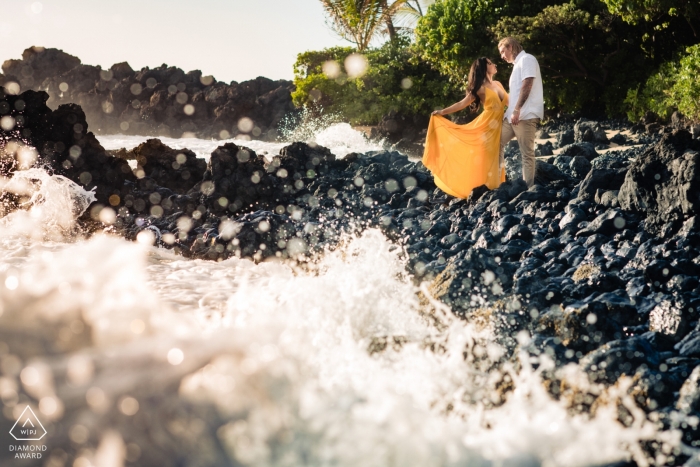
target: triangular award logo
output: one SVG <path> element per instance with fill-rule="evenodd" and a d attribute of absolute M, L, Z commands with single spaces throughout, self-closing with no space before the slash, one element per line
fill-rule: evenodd
<path fill-rule="evenodd" d="M 35 414 L 29 406 L 27 406 L 15 423 L 9 433 L 18 441 L 36 441 L 42 439 L 47 433 L 45 429 Z"/>

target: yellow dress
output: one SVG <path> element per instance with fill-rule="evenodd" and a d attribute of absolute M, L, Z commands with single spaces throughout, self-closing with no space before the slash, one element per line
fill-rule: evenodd
<path fill-rule="evenodd" d="M 486 185 L 490 189 L 497 188 L 505 179 L 505 169 L 499 166 L 500 137 L 504 111 L 508 103 L 508 95 L 501 101 L 497 92 L 485 87 L 484 110 L 476 119 L 466 125 L 458 125 L 440 115 L 433 115 L 430 120 L 422 163 L 433 172 L 435 184 L 442 190 L 455 197 L 466 198 L 476 186 Z"/>

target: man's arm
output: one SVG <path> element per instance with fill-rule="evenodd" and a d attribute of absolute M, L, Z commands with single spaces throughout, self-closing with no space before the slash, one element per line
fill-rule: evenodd
<path fill-rule="evenodd" d="M 520 120 L 520 111 L 522 107 L 528 99 L 533 86 L 534 81 L 534 77 L 530 77 L 523 80 L 518 101 L 515 106 L 512 116 L 511 121 L 512 125 L 517 125 Z"/>

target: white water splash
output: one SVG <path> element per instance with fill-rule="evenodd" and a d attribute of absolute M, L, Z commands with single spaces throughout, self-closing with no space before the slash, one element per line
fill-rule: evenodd
<path fill-rule="evenodd" d="M 354 129 L 348 123 L 337 123 L 326 128 L 320 131 L 316 134 L 314 139 L 317 144 L 329 148 L 333 154 L 339 157 L 343 157 L 351 152 L 356 152 L 361 153 L 383 149 L 382 143 L 372 142 L 362 133 Z"/>
<path fill-rule="evenodd" d="M 164 144 L 174 149 L 190 149 L 199 157 L 208 161 L 212 152 L 218 147 L 227 143 L 232 143 L 250 148 L 269 159 L 278 154 L 283 147 L 295 141 L 301 141 L 318 144 L 327 147 L 338 157 L 343 157 L 351 152 L 364 152 L 382 149 L 382 144 L 369 141 L 362 132 L 354 129 L 346 123 L 334 123 L 336 124 L 320 125 L 312 129 L 299 130 L 286 136 L 283 142 L 269 142 L 257 140 L 230 139 L 226 140 L 206 140 L 194 138 L 180 138 L 158 137 Z M 98 135 L 97 137 L 103 147 L 109 150 L 116 150 L 122 148 L 129 150 L 154 137 L 126 135 Z"/>
<path fill-rule="evenodd" d="M 19 197 L 20 209 L 10 213 L 0 221 L 0 228 L 6 236 L 10 232 L 36 239 L 45 238 L 55 240 L 60 240 L 71 234 L 74 228 L 76 218 L 83 214 L 90 204 L 96 200 L 93 192 L 87 191 L 69 179 L 59 175 L 52 176 L 42 169 L 34 168 L 15 172 L 11 179 L 5 181 L 2 186 L 3 192 Z"/>
<path fill-rule="evenodd" d="M 213 406 L 224 423 L 217 433 L 232 462 L 248 465 L 328 465 L 359 466 L 488 465 L 488 461 L 549 466 L 586 466 L 630 458 L 629 447 L 656 436 L 655 428 L 641 415 L 638 424 L 628 429 L 617 421 L 617 406 L 604 407 L 593 417 L 569 414 L 565 405 L 552 399 L 543 388 L 539 370 L 531 371 L 525 358 L 521 372 L 505 369 L 513 377 L 514 389 L 502 405 L 494 405 L 492 399 L 501 370 L 486 371 L 493 363 L 464 357 L 465 349 L 491 345 L 489 330 L 477 331 L 472 325 L 442 314 L 449 326 L 440 332 L 421 316 L 416 287 L 405 277 L 402 263 L 393 247 L 378 231 L 369 231 L 342 250 L 327 255 L 312 271 L 298 270 L 282 262 L 255 263 L 234 258 L 219 263 L 186 260 L 158 250 L 147 251 L 118 239 L 96 238 L 53 256 L 51 269 L 43 258 L 32 257 L 24 269 L 41 282 L 59 287 L 56 269 L 78 257 L 87 259 L 77 278 L 91 272 L 94 284 L 67 278 L 79 297 L 102 297 L 83 318 L 93 333 L 93 344 L 109 354 L 113 345 L 132 362 L 148 361 L 161 378 L 182 378 L 180 400 Z M 168 362 L 168 349 L 176 345 L 190 371 Z M 108 376 L 96 375 L 90 384 L 100 387 L 109 386 Z M 141 372 L 121 371 L 126 382 L 142 377 Z M 376 352 L 367 351 L 380 338 L 389 344 Z M 425 345 L 431 341 L 443 347 L 443 352 L 433 352 Z M 21 281 L 20 291 L 32 291 L 32 284 Z M 146 322 L 146 329 L 133 330 L 133 322 Z M 74 309 L 84 308 L 86 302 L 73 301 Z M 119 302 L 117 292 L 128 297 L 129 303 Z M 151 383 L 152 391 L 159 391 L 157 383 Z M 42 300 L 51 309 L 44 293 Z"/>
<path fill-rule="evenodd" d="M 543 359 L 535 372 L 522 357 L 519 371 L 493 363 L 501 353 L 489 331 L 457 319 L 442 304 L 421 302 L 398 251 L 380 232 L 371 230 L 303 269 L 278 261 L 259 263 L 234 258 L 221 262 L 183 259 L 169 252 L 102 235 L 78 241 L 65 237 L 92 196 L 59 177 L 28 171 L 16 176 L 31 207 L 25 214 L 14 213 L 2 219 L 0 251 L 0 385 L 7 420 L 17 415 L 21 393 L 43 419 L 51 423 L 47 440 L 52 449 L 72 449 L 62 443 L 75 425 L 102 435 L 91 448 L 74 453 L 93 463 L 137 443 L 143 460 L 169 452 L 176 458 L 188 457 L 190 465 L 208 465 L 215 445 L 223 446 L 221 465 L 468 466 L 495 465 L 589 466 L 632 458 L 641 466 L 646 462 L 639 446 L 643 440 L 662 439 L 671 450 L 680 444 L 676 432 L 659 433 L 626 394 L 625 382 L 609 391 L 610 404 L 599 406 L 595 416 L 571 413 L 563 401 L 556 401 L 544 390 L 541 373 L 552 365 Z M 627 428 L 618 421 L 618 400 L 632 413 L 633 423 Z M 563 370 L 570 381 L 589 384 L 576 366 Z M 65 232 L 49 242 L 40 226 Z M 512 381 L 512 391 L 502 392 L 497 385 L 507 375 Z M 165 425 L 160 400 L 173 414 Z M 432 313 L 444 324 L 438 329 L 425 314 Z M 145 417 L 129 419 L 134 409 Z M 162 434 L 148 439 L 155 426 Z"/>

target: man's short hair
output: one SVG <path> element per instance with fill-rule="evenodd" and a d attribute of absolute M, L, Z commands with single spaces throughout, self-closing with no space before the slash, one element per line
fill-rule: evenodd
<path fill-rule="evenodd" d="M 511 50 L 514 56 L 517 56 L 523 49 L 523 48 L 519 41 L 513 37 L 508 36 L 504 38 L 499 41 L 498 46 L 499 50 L 503 46 L 508 46 Z"/>

